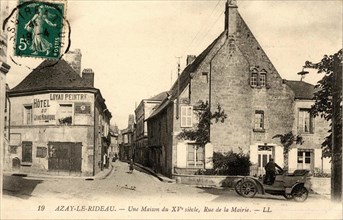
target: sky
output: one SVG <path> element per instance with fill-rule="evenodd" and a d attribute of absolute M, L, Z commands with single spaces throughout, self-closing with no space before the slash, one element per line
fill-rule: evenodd
<path fill-rule="evenodd" d="M 134 109 L 142 99 L 149 98 L 163 91 L 169 90 L 177 75 L 177 63 L 180 56 L 181 69 L 185 68 L 185 62 L 187 55 L 199 55 L 224 29 L 224 7 L 226 0 L 198 1 L 193 0 L 183 1 L 160 0 L 140 1 L 130 1 L 68 0 L 66 16 L 71 26 L 71 50 L 79 48 L 82 54 L 82 68 L 92 68 L 95 73 L 95 87 L 99 88 L 113 117 L 110 123 L 117 124 L 121 130 L 127 127 L 129 114 L 134 114 Z M 333 54 L 342 48 L 342 31 L 343 1 L 318 1 L 304 0 L 281 1 L 267 0 L 263 1 L 249 0 L 237 0 L 238 9 L 243 18 L 282 77 L 291 80 L 299 80 L 301 76 L 297 75 L 307 60 L 318 62 L 326 54 Z M 7 82 L 11 89 L 26 77 L 32 70 L 19 66 L 8 60 L 12 68 L 7 76 Z M 323 76 L 312 70 L 303 81 L 314 84 Z M 28 63 L 31 67 L 37 65 L 43 60 L 37 59 L 22 59 L 18 58 L 20 62 Z M 17 2 L 10 0 L 10 7 Z"/>

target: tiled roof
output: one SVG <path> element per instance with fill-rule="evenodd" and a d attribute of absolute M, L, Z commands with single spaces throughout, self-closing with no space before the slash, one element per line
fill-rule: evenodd
<path fill-rule="evenodd" d="M 72 68 L 64 59 L 57 61 L 45 60 L 27 76 L 15 87 L 9 91 L 9 94 L 13 96 L 28 92 L 34 92 L 48 90 L 86 90 L 90 89 L 99 95 L 101 107 L 108 111 L 104 111 L 108 118 L 112 118 L 111 112 L 107 108 L 107 107 L 99 89 L 94 88 L 94 87 L 89 85 L 89 81 L 85 80 L 78 74 Z"/>
<path fill-rule="evenodd" d="M 167 92 L 162 92 L 150 98 L 144 100 L 151 101 L 160 101 L 164 100 L 167 96 Z"/>
<path fill-rule="evenodd" d="M 204 51 L 198 56 L 196 58 L 191 64 L 186 67 L 180 75 L 179 80 L 179 84 L 177 79 L 168 93 L 171 95 L 172 100 L 176 98 L 178 94 L 178 83 L 180 87 L 179 90 L 181 93 L 186 87 L 189 83 L 191 78 L 190 74 L 196 71 L 199 66 L 202 62 L 219 40 L 226 32 L 227 31 L 223 31 Z"/>
<path fill-rule="evenodd" d="M 157 115 L 175 99 L 177 98 L 178 94 L 178 85 L 179 87 L 179 91 L 181 92 L 186 88 L 189 83 L 191 79 L 191 78 L 190 74 L 196 71 L 199 66 L 219 40 L 226 32 L 227 31 L 223 31 L 199 56 L 189 65 L 182 72 L 179 77 L 179 83 L 177 79 L 168 93 L 171 97 L 166 97 L 157 107 L 147 120 Z"/>
<path fill-rule="evenodd" d="M 169 99 L 168 97 L 164 99 L 156 108 L 152 113 L 146 120 L 150 119 L 151 118 L 152 118 L 157 115 L 163 110 L 171 103 L 172 103 L 172 99 L 171 101 L 170 98 Z"/>
<path fill-rule="evenodd" d="M 298 81 L 284 80 L 287 85 L 294 91 L 295 95 L 295 99 L 304 99 L 311 100 L 313 99 L 313 95 L 315 91 L 314 85 L 311 84 L 303 81 Z"/>
<path fill-rule="evenodd" d="M 45 60 L 23 80 L 15 87 L 11 89 L 11 93 L 20 92 L 27 92 L 48 89 L 80 89 L 95 88 L 90 86 L 89 86 L 88 82 L 78 75 L 70 66 L 65 60 L 61 60 L 56 63 L 56 61 Z"/>

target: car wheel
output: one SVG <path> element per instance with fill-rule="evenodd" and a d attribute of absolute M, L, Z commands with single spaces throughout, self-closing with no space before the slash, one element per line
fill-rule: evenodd
<path fill-rule="evenodd" d="M 242 184 L 242 180 L 238 180 L 240 181 L 237 181 L 234 187 L 235 189 L 235 191 L 237 194 L 242 196 L 242 194 L 240 190 L 241 184 Z"/>
<path fill-rule="evenodd" d="M 297 186 L 299 187 L 295 187 L 292 192 L 293 199 L 297 202 L 303 202 L 307 199 L 308 195 L 308 191 L 305 187 L 301 186 Z"/>
<path fill-rule="evenodd" d="M 283 196 L 287 199 L 285 200 L 289 200 L 293 199 L 293 198 L 292 194 L 286 194 L 286 192 Z"/>
<path fill-rule="evenodd" d="M 244 197 L 251 198 L 255 196 L 257 192 L 257 188 L 256 184 L 252 181 L 250 180 L 246 180 L 248 181 L 243 181 L 240 188 L 241 195 Z"/>

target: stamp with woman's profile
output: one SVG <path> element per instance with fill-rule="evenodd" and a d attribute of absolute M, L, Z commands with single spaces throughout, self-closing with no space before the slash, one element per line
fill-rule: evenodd
<path fill-rule="evenodd" d="M 59 59 L 61 51 L 64 15 L 65 9 L 65 4 L 61 2 L 32 1 L 28 2 L 23 1 L 22 7 L 19 8 L 18 12 L 18 16 L 16 40 L 14 51 L 16 56 L 35 57 L 55 59 Z"/>

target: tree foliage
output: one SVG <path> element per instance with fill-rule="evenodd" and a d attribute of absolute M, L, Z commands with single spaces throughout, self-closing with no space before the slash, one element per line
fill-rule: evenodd
<path fill-rule="evenodd" d="M 317 69 L 319 73 L 324 73 L 323 78 L 315 84 L 315 89 L 317 90 L 314 94 L 314 98 L 315 102 L 312 106 L 310 111 L 311 115 L 315 117 L 319 116 L 330 122 L 330 127 L 332 126 L 333 110 L 333 97 L 334 95 L 338 98 L 335 100 L 339 106 L 342 101 L 342 81 L 335 78 L 335 73 L 341 80 L 342 72 L 342 49 L 333 55 L 328 56 L 324 55 L 323 59 L 318 63 L 313 63 L 307 60 L 304 67 L 309 68 Z M 329 135 L 324 139 L 326 140 L 322 143 L 323 155 L 325 157 L 331 157 L 332 153 L 332 129 L 329 129 Z M 342 113 L 340 108 L 335 118 L 338 123 L 335 123 L 335 129 L 338 131 L 342 131 Z M 337 139 L 342 140 L 342 132 L 338 132 Z M 337 91 L 339 94 L 333 94 Z M 338 88 L 334 88 L 335 84 Z"/>
<path fill-rule="evenodd" d="M 213 157 L 213 173 L 216 175 L 242 175 L 246 176 L 249 175 L 251 162 L 250 163 L 250 158 L 248 154 L 244 154 L 241 149 L 241 151 L 237 153 L 231 151 L 224 153 L 214 152 Z"/>
<path fill-rule="evenodd" d="M 288 168 L 288 155 L 292 145 L 295 143 L 296 144 L 300 144 L 300 145 L 304 143 L 302 136 L 298 135 L 294 135 L 291 130 L 290 132 L 289 132 L 285 134 L 278 134 L 272 137 L 273 139 L 275 138 L 279 138 L 280 140 L 281 145 L 282 144 L 283 148 L 284 166 L 286 171 Z"/>
<path fill-rule="evenodd" d="M 209 104 L 206 100 L 206 102 L 201 102 L 200 105 L 195 108 L 196 109 L 195 113 L 199 121 L 195 128 L 189 129 L 183 129 L 183 130 L 177 137 L 182 140 L 191 140 L 204 145 L 210 142 L 210 126 L 214 120 L 216 124 L 217 123 L 219 122 L 223 123 L 227 117 L 227 115 L 218 103 L 217 108 L 214 113 L 211 113 Z"/>

